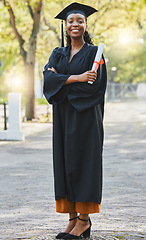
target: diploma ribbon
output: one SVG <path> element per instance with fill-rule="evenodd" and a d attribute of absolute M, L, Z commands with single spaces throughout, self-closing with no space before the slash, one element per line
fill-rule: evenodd
<path fill-rule="evenodd" d="M 104 64 L 104 62 L 102 58 L 99 62 L 95 61 L 93 62 L 96 63 L 95 68 L 94 72 L 95 71 L 99 68 L 100 63 L 101 64 Z"/>

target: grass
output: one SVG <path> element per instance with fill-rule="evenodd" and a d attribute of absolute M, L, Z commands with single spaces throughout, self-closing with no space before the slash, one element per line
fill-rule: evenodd
<path fill-rule="evenodd" d="M 47 105 L 48 104 L 47 100 L 43 97 L 41 98 L 37 98 L 35 99 L 36 105 Z M 0 104 L 3 104 L 4 102 L 8 103 L 8 98 L 6 97 L 2 98 L 0 98 Z M 22 99 L 22 105 L 26 106 L 25 105 L 25 101 L 26 100 Z"/>
<path fill-rule="evenodd" d="M 123 237 L 125 236 L 114 236 L 118 239 L 127 240 Z"/>
<path fill-rule="evenodd" d="M 47 105 L 48 104 L 47 100 L 43 97 L 41 98 L 37 98 L 35 99 L 36 103 L 36 105 Z"/>
<path fill-rule="evenodd" d="M 0 104 L 3 104 L 5 101 L 7 103 L 8 102 L 8 98 L 6 97 L 4 98 L 0 98 Z"/>

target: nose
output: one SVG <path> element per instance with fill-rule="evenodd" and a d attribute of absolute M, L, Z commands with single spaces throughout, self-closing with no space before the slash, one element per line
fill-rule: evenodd
<path fill-rule="evenodd" d="M 78 26 L 78 22 L 77 21 L 73 21 L 73 26 Z"/>

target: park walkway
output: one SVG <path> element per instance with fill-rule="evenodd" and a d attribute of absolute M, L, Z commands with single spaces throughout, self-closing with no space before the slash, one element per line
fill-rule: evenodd
<path fill-rule="evenodd" d="M 105 240 L 122 239 L 135 240 L 146 239 L 145 217 L 146 209 L 145 193 L 146 185 L 146 168 L 145 164 L 146 160 L 146 101 L 136 101 L 138 102 L 116 103 L 107 103 L 105 110 L 105 143 L 104 148 L 103 197 L 101 209 L 101 213 L 90 215 L 93 223 L 91 240 Z M 55 208 L 53 188 L 52 153 L 52 124 L 25 123 L 22 130 L 27 133 L 25 142 L 0 142 L 0 239 L 46 239 L 50 240 L 55 239 L 55 235 L 63 229 L 67 223 L 67 218 L 66 214 L 59 214 L 55 212 Z"/>

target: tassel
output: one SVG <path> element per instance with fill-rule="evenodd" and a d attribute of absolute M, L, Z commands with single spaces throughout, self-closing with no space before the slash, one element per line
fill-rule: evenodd
<path fill-rule="evenodd" d="M 63 19 L 61 22 L 61 47 L 64 47 L 64 39 L 63 26 Z"/>

